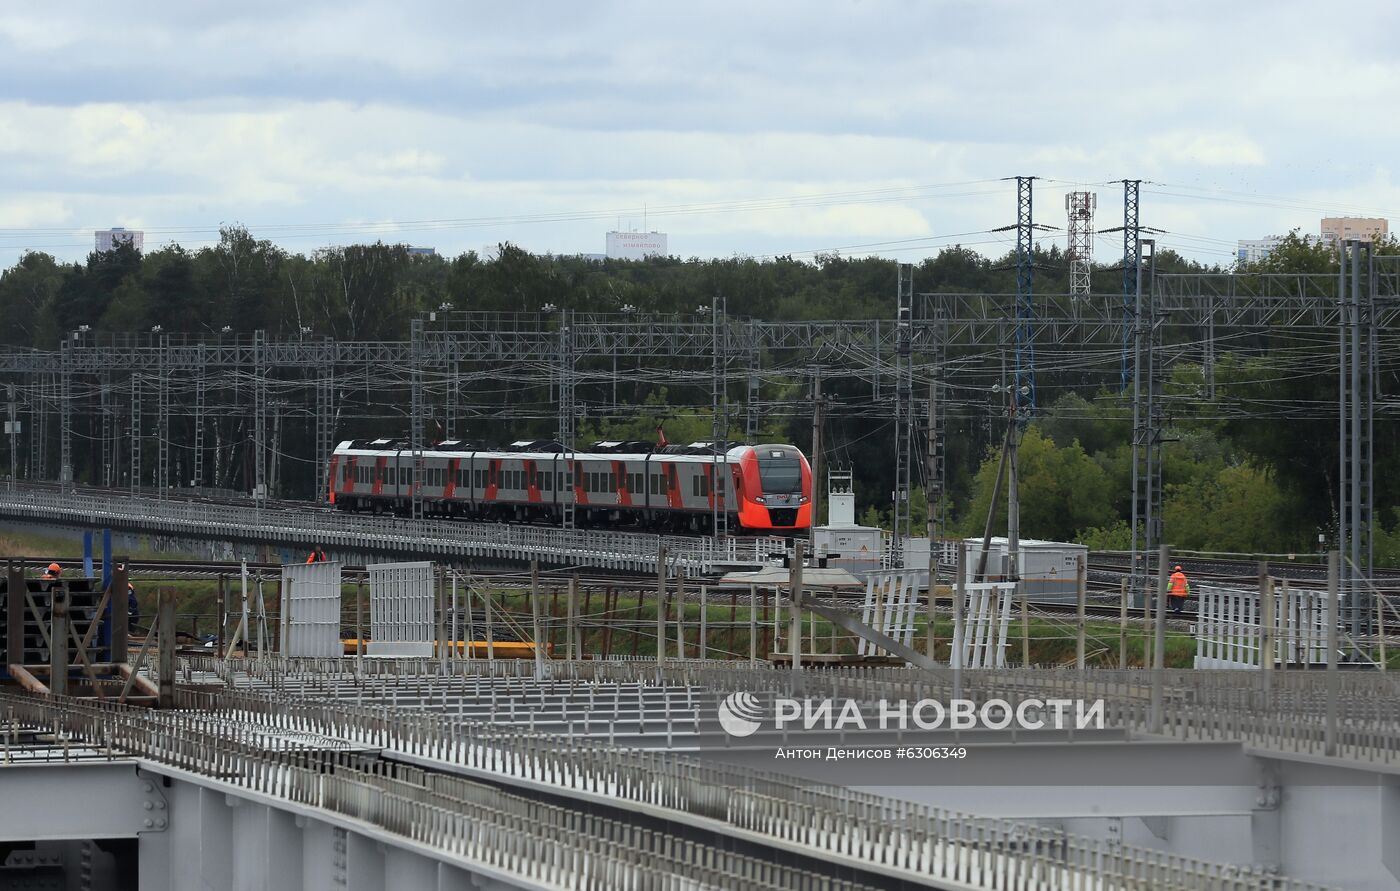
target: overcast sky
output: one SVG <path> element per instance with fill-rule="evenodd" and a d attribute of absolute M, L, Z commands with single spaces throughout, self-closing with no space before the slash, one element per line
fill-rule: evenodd
<path fill-rule="evenodd" d="M 244 2 L 232 4 L 98 2 L 6 5 L 0 13 L 0 265 L 33 248 L 75 260 L 91 249 L 94 227 L 145 228 L 147 250 L 173 240 L 193 248 L 216 240 L 219 224 L 238 222 L 294 251 L 379 238 L 455 253 L 506 240 L 538 252 L 602 252 L 607 229 L 664 230 L 674 255 L 708 256 L 878 252 L 913 262 L 954 241 L 1001 255 L 1011 236 L 987 231 L 1015 220 L 1014 175 L 1037 175 L 1037 221 L 1061 228 L 1042 237 L 1063 244 L 1064 192 L 1083 183 L 1098 194 L 1098 228 L 1122 225 L 1121 178 L 1143 178 L 1142 223 L 1168 230 L 1161 243 L 1204 260 L 1230 261 L 1235 239 L 1316 228 L 1324 213 L 1400 216 L 1400 192 L 1391 169 L 1400 141 L 1396 35 L 1400 3 L 1178 2 L 1168 4 L 1005 2 L 466 3 Z M 1095 248 L 1105 262 L 1122 250 L 1118 235 L 1103 235 Z"/>

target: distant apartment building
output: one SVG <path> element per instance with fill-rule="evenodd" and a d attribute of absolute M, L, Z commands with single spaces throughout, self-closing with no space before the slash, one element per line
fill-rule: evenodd
<path fill-rule="evenodd" d="M 618 259 L 639 260 L 651 256 L 668 256 L 667 234 L 658 232 L 633 232 L 611 231 L 606 234 L 605 250 L 607 258 Z"/>
<path fill-rule="evenodd" d="M 1388 236 L 1388 220 L 1380 218 L 1341 217 L 1331 217 L 1320 220 L 1321 240 L 1335 247 L 1341 241 L 1353 240 L 1374 241 Z"/>
<path fill-rule="evenodd" d="M 1273 236 L 1262 239 L 1237 240 L 1237 257 L 1240 263 L 1251 263 L 1260 261 L 1266 258 L 1284 239 L 1280 236 Z"/>
<path fill-rule="evenodd" d="M 95 250 L 99 252 L 107 252 L 113 250 L 116 245 L 123 243 L 129 244 L 139 252 L 143 250 L 144 234 L 143 230 L 130 230 L 120 227 L 115 227 L 110 229 L 95 231 Z"/>
<path fill-rule="evenodd" d="M 414 257 L 430 257 L 438 255 L 434 247 L 406 246 L 408 255 Z"/>

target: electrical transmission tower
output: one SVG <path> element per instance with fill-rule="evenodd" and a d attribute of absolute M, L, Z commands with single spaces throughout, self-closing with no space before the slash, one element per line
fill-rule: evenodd
<path fill-rule="evenodd" d="M 1133 344 L 1138 262 L 1139 240 L 1141 236 L 1139 217 L 1139 193 L 1141 180 L 1128 180 L 1123 181 L 1124 189 L 1123 256 L 1122 299 L 1122 317 L 1120 389 L 1127 390 L 1133 380 Z"/>
<path fill-rule="evenodd" d="M 1067 214 L 1069 277 L 1069 291 L 1071 296 L 1087 296 L 1091 290 L 1090 280 L 1092 265 L 1092 254 L 1094 230 L 1093 223 L 1097 196 L 1093 192 L 1077 192 L 1066 193 L 1065 202 Z"/>
<path fill-rule="evenodd" d="M 1016 261 L 1016 404 L 1019 423 L 1026 424 L 1036 405 L 1035 358 L 1034 348 L 1036 313 L 1033 290 L 1034 254 L 1034 233 L 1037 228 L 1033 221 L 1033 182 L 1038 177 L 1018 175 L 1015 179 L 1017 184 Z"/>

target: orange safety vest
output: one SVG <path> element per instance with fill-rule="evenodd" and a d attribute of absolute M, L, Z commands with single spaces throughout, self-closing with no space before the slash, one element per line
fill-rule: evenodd
<path fill-rule="evenodd" d="M 1170 575 L 1169 586 L 1169 596 L 1173 597 L 1184 598 L 1189 597 L 1189 585 L 1184 572 L 1178 571 Z"/>

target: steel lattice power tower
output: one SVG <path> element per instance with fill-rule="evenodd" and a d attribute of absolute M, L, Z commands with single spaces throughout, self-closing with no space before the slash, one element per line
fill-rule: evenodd
<path fill-rule="evenodd" d="M 1069 291 L 1072 296 L 1087 296 L 1090 292 L 1090 283 L 1094 229 L 1093 224 L 1097 195 L 1091 192 L 1071 192 L 1066 194 L 1065 203 L 1067 214 L 1069 277 Z"/>
<path fill-rule="evenodd" d="M 1015 400 L 1020 423 L 1027 422 L 1036 405 L 1035 358 L 1034 351 L 1036 312 L 1033 291 L 1034 251 L 1034 234 L 1036 227 L 1033 221 L 1033 181 L 1038 177 L 1018 175 L 1015 179 L 1017 184 L 1018 210 L 1016 229 L 1016 381 Z"/>
<path fill-rule="evenodd" d="M 1139 213 L 1139 195 L 1141 180 L 1128 180 L 1123 181 L 1124 189 L 1124 221 L 1121 230 L 1123 235 L 1122 304 L 1122 349 L 1120 387 L 1125 392 L 1133 382 L 1133 333 L 1135 329 L 1135 319 L 1138 281 L 1140 224 Z"/>

